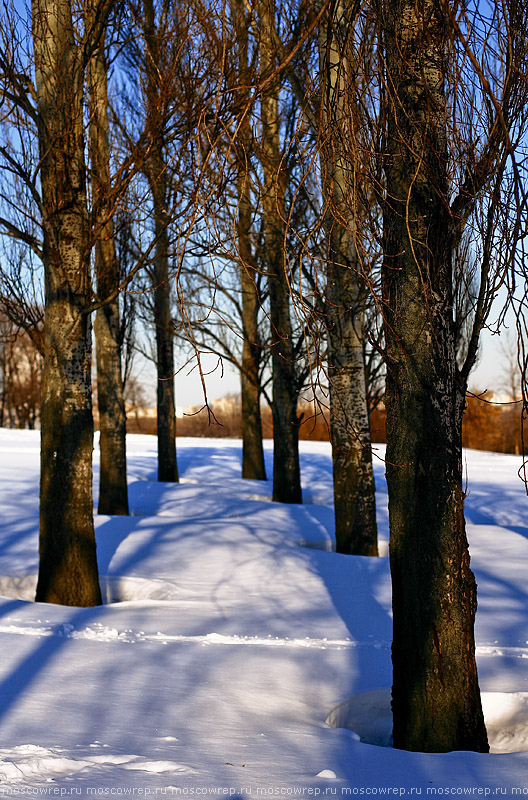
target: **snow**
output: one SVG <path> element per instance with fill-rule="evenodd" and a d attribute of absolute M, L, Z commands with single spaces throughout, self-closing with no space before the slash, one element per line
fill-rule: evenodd
<path fill-rule="evenodd" d="M 346 728 L 353 731 L 355 740 L 382 747 L 392 747 L 392 731 L 391 696 L 390 689 L 378 689 L 358 695 L 342 703 L 330 712 L 326 719 L 327 724 L 335 728 Z M 502 753 L 528 751 L 528 693 L 481 692 L 481 697 L 491 753 Z"/>
<path fill-rule="evenodd" d="M 104 606 L 90 610 L 32 603 L 38 565 L 39 433 L 0 429 L 0 795 L 13 796 L 286 796 L 431 796 L 459 794 L 514 797 L 528 795 L 528 552 L 527 498 L 517 474 L 521 458 L 469 451 L 466 455 L 468 479 L 467 518 L 472 561 L 480 592 L 475 636 L 483 705 L 493 751 L 490 755 L 471 753 L 428 754 L 399 752 L 390 747 L 391 606 L 388 558 L 345 557 L 332 552 L 333 524 L 330 450 L 326 443 L 301 443 L 304 506 L 272 504 L 270 483 L 240 479 L 240 441 L 178 439 L 181 485 L 156 484 L 156 443 L 152 437 L 130 436 L 128 445 L 131 517 L 95 517 Z M 387 503 L 382 447 L 377 447 L 374 462 L 382 553 L 387 553 Z M 271 442 L 266 445 L 267 468 L 271 475 Z"/>

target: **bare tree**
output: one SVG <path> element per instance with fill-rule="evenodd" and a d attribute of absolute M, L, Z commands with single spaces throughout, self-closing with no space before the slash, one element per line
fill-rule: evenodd
<path fill-rule="evenodd" d="M 300 419 L 297 415 L 298 395 L 306 377 L 303 359 L 305 332 L 293 331 L 291 304 L 291 269 L 292 239 L 286 219 L 292 210 L 291 165 L 294 161 L 288 154 L 291 122 L 298 116 L 287 109 L 279 75 L 276 49 L 277 21 L 272 5 L 267 3 L 247 6 L 234 2 L 230 4 L 229 25 L 218 25 L 224 38 L 223 53 L 223 99 L 209 123 L 205 138 L 213 144 L 213 157 L 209 157 L 207 176 L 209 191 L 201 189 L 205 198 L 203 228 L 207 231 L 206 244 L 196 247 L 191 261 L 183 269 L 195 286 L 201 269 L 204 291 L 200 303 L 194 288 L 190 292 L 192 306 L 203 309 L 193 317 L 192 326 L 201 343 L 237 365 L 241 373 L 242 401 L 244 405 L 244 476 L 255 477 L 255 463 L 260 477 L 264 476 L 260 415 L 260 395 L 270 399 L 274 418 L 274 497 L 290 502 L 300 502 L 300 475 L 297 444 Z M 272 360 L 272 391 L 269 396 L 262 381 L 269 352 Z M 226 286 L 229 263 L 238 265 L 240 286 L 239 292 L 231 282 Z M 266 333 L 268 326 L 271 330 L 271 341 Z M 263 287 L 262 276 L 268 281 Z"/>
<path fill-rule="evenodd" d="M 238 115 L 236 144 L 238 209 L 236 227 L 238 253 L 240 261 L 241 306 L 243 326 L 243 348 L 240 371 L 242 414 L 242 478 L 266 480 L 262 435 L 262 426 L 260 406 L 261 392 L 260 368 L 262 360 L 262 337 L 258 327 L 259 308 L 260 304 L 257 286 L 257 271 L 251 237 L 253 206 L 251 198 L 251 176 L 250 163 L 252 152 L 250 87 L 251 83 L 251 72 L 249 66 L 249 19 L 242 0 L 232 0 L 231 7 L 238 59 L 237 79 L 239 85 L 237 103 L 240 111 Z"/>
<path fill-rule="evenodd" d="M 394 746 L 409 750 L 444 751 L 459 749 L 488 750 L 475 661 L 474 628 L 477 589 L 470 567 L 464 520 L 461 433 L 467 379 L 477 353 L 479 336 L 499 287 L 507 280 L 519 237 L 523 201 L 514 150 L 526 127 L 526 8 L 515 0 L 470 11 L 449 0 L 397 1 L 378 4 L 385 81 L 381 92 L 387 129 L 380 156 L 385 176 L 383 293 L 387 372 L 387 478 L 389 490 L 390 556 L 393 591 L 394 638 L 392 647 Z M 454 258 L 464 233 L 470 232 L 479 273 L 464 358 L 457 361 L 456 265 L 465 262 Z"/>
<path fill-rule="evenodd" d="M 285 195 L 286 191 L 286 175 L 282 161 L 280 135 L 279 96 L 281 83 L 280 76 L 271 79 L 277 68 L 277 54 L 275 49 L 276 23 L 274 5 L 267 0 L 263 0 L 259 5 L 261 74 L 268 83 L 260 98 L 262 135 L 260 147 L 264 179 L 262 203 L 272 342 L 271 349 L 272 356 L 273 396 L 272 401 L 274 448 L 273 499 L 280 502 L 298 503 L 302 502 L 298 448 L 298 436 L 300 421 L 297 415 L 298 392 L 295 380 L 295 366 L 290 313 L 290 290 L 287 261 L 285 257 L 286 225 Z"/>
<path fill-rule="evenodd" d="M 66 0 L 33 0 L 32 27 L 36 83 L 36 119 L 40 157 L 41 207 L 44 238 L 42 256 L 45 273 L 45 346 L 41 441 L 40 538 L 40 563 L 36 600 L 89 607 L 101 603 L 93 521 L 92 474 L 93 427 L 91 387 L 91 330 L 89 310 L 91 305 L 90 230 L 87 205 L 84 142 L 83 100 L 86 66 L 100 39 L 112 3 L 107 0 L 93 3 L 86 10 L 84 32 L 75 31 L 71 3 Z"/>
<path fill-rule="evenodd" d="M 90 100 L 89 138 L 90 142 L 93 228 L 97 234 L 95 246 L 95 267 L 98 297 L 103 301 L 110 297 L 97 311 L 94 324 L 97 371 L 97 392 L 100 432 L 100 484 L 98 512 L 102 514 L 127 515 L 129 511 L 126 462 L 126 419 L 123 395 L 123 383 L 121 359 L 121 326 L 118 289 L 121 279 L 116 248 L 114 219 L 115 205 L 110 170 L 110 127 L 108 107 L 108 86 L 104 36 L 102 35 L 88 66 L 88 77 Z"/>
<path fill-rule="evenodd" d="M 330 393 L 330 423 L 332 448 L 336 542 L 338 552 L 374 556 L 378 554 L 374 479 L 372 462 L 365 362 L 365 317 L 366 294 L 363 259 L 354 216 L 362 213 L 359 185 L 363 179 L 359 128 L 361 106 L 351 110 L 346 101 L 345 86 L 347 80 L 359 82 L 353 61 L 354 29 L 358 5 L 342 3 L 338 1 L 330 5 L 320 29 L 321 94 L 320 137 L 323 183 L 328 206 L 326 223 L 328 244 L 326 307 L 328 335 L 328 378 Z M 353 125 L 352 140 L 358 144 L 351 160 L 340 140 Z M 358 86 L 353 96 L 360 95 Z"/>
<path fill-rule="evenodd" d="M 378 331 L 372 323 L 376 319 L 375 304 L 371 304 L 367 315 L 366 264 L 376 261 L 369 242 L 362 241 L 355 215 L 365 216 L 365 206 L 375 204 L 375 193 L 363 186 L 364 154 L 372 149 L 372 126 L 362 125 L 362 103 L 348 104 L 344 89 L 347 81 L 355 80 L 358 97 L 361 82 L 368 83 L 365 64 L 374 61 L 374 51 L 363 30 L 356 32 L 359 3 L 321 3 L 318 13 L 301 5 L 295 11 L 291 41 L 283 43 L 275 31 L 273 38 L 283 71 L 301 110 L 302 123 L 295 135 L 297 148 L 306 166 L 294 203 L 308 203 L 313 213 L 312 225 L 298 227 L 297 235 L 303 243 L 302 272 L 308 291 L 298 288 L 293 299 L 297 314 L 305 319 L 306 329 L 310 334 L 313 382 L 321 384 L 317 397 L 329 395 L 334 483 L 334 499 L 337 548 L 340 552 L 377 555 L 377 537 L 374 485 L 369 425 L 369 392 L 371 386 L 378 402 L 382 383 L 378 380 L 381 359 L 376 355 L 380 347 Z M 343 141 L 350 141 L 349 127 L 354 128 L 353 139 L 358 141 L 360 128 L 366 132 L 352 155 Z M 318 38 L 312 35 L 299 47 L 300 33 L 313 28 L 318 21 Z M 322 321 L 328 348 L 321 348 L 321 332 L 313 319 Z M 366 318 L 377 345 L 369 346 L 365 330 Z M 317 413 L 325 414 L 324 405 L 317 401 Z M 319 151 L 319 169 L 315 168 L 317 163 L 315 143 L 316 138 Z M 296 228 L 294 216 L 289 213 L 289 226 Z M 319 179 L 319 186 L 313 186 L 313 174 Z M 312 132 L 312 142 L 303 127 Z"/>
<path fill-rule="evenodd" d="M 211 32 L 207 13 L 199 1 L 184 7 L 173 2 L 161 3 L 146 0 L 140 3 L 130 2 L 131 20 L 131 36 L 126 51 L 133 95 L 128 98 L 127 111 L 137 117 L 135 139 L 127 125 L 123 125 L 121 133 L 131 152 L 138 155 L 148 191 L 137 181 L 138 196 L 133 205 L 137 215 L 135 232 L 138 263 L 146 265 L 151 287 L 142 287 L 151 297 L 146 297 L 145 309 L 152 308 L 156 341 L 158 434 L 158 480 L 178 481 L 175 439 L 174 336 L 173 321 L 176 305 L 187 338 L 192 342 L 192 331 L 189 327 L 180 282 L 180 272 L 189 237 L 203 211 L 201 183 L 211 149 L 208 134 L 214 139 L 214 104 L 217 91 L 212 75 L 223 70 L 208 71 L 209 58 L 214 62 L 217 43 L 216 31 Z M 138 90 L 143 102 L 137 106 Z M 205 146 L 199 135 L 204 130 Z"/>
<path fill-rule="evenodd" d="M 170 84 L 174 77 L 171 73 L 174 67 L 163 53 L 163 27 L 156 27 L 156 18 L 153 0 L 144 0 L 142 8 L 143 17 L 146 118 L 146 128 L 150 141 L 150 149 L 145 166 L 145 171 L 151 192 L 153 206 L 155 249 L 152 271 L 154 294 L 154 320 L 156 336 L 158 381 L 157 394 L 158 481 L 179 481 L 176 454 L 176 431 L 173 346 L 169 257 L 170 252 L 168 207 L 169 203 L 168 167 L 165 151 L 167 105 L 167 88 L 163 82 Z M 168 75 L 164 67 L 168 68 Z"/>

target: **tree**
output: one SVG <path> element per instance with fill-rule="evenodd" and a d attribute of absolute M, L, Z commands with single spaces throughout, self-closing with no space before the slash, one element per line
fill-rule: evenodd
<path fill-rule="evenodd" d="M 200 4 L 183 6 L 173 2 L 130 2 L 131 26 L 126 52 L 130 93 L 125 104 L 128 115 L 137 117 L 138 130 L 135 137 L 130 125 L 122 124 L 121 133 L 131 152 L 138 160 L 148 191 L 140 181 L 136 181 L 137 197 L 133 204 L 136 214 L 134 238 L 138 264 L 145 264 L 151 286 L 144 286 L 144 307 L 153 318 L 158 379 L 157 392 L 158 478 L 162 481 L 178 481 L 175 438 L 176 432 L 175 411 L 174 318 L 181 312 L 185 334 L 192 339 L 180 286 L 180 272 L 190 233 L 202 211 L 201 181 L 203 176 L 198 128 L 201 118 L 209 112 L 214 117 L 211 100 L 217 90 L 207 70 L 209 44 L 216 36 L 208 37 L 209 21 Z M 143 103 L 137 104 L 138 90 Z"/>
<path fill-rule="evenodd" d="M 240 371 L 242 414 L 242 477 L 248 479 L 266 480 L 262 435 L 262 425 L 260 407 L 261 391 L 259 370 L 262 359 L 262 338 L 258 328 L 259 297 L 257 291 L 257 273 L 251 239 L 251 230 L 253 211 L 251 195 L 250 161 L 252 152 L 250 115 L 251 109 L 249 90 L 251 83 L 251 75 L 249 67 L 248 20 L 243 3 L 239 0 L 232 0 L 231 9 L 238 59 L 237 75 L 239 86 L 237 100 L 239 108 L 236 145 L 238 208 L 236 226 L 237 243 L 240 265 L 241 304 L 243 333 L 243 348 Z"/>
<path fill-rule="evenodd" d="M 83 102 L 86 65 L 101 36 L 111 4 L 108 0 L 94 3 L 87 9 L 84 32 L 78 35 L 73 24 L 71 3 L 66 0 L 34 0 L 32 12 L 32 29 L 36 83 L 36 118 L 40 158 L 41 204 L 44 241 L 42 255 L 45 273 L 45 348 L 41 427 L 40 546 L 39 574 L 36 597 L 38 601 L 80 606 L 101 604 L 93 520 L 92 473 L 93 428 L 91 388 L 91 331 L 89 309 L 91 304 L 90 231 L 87 205 L 84 142 Z"/>
<path fill-rule="evenodd" d="M 378 397 L 380 359 L 375 348 L 368 345 L 365 327 L 374 333 L 375 305 L 367 309 L 366 272 L 375 259 L 363 240 L 355 217 L 368 215 L 365 209 L 373 204 L 375 196 L 364 177 L 364 155 L 358 159 L 359 153 L 369 153 L 372 148 L 372 127 L 361 123 L 364 96 L 357 102 L 361 83 L 368 84 L 366 68 L 375 58 L 369 22 L 357 31 L 359 2 L 321 4 L 317 14 L 312 8 L 297 7 L 292 40 L 286 45 L 274 34 L 274 43 L 292 92 L 300 107 L 303 124 L 298 126 L 298 151 L 309 166 L 300 182 L 296 202 L 302 197 L 312 209 L 313 218 L 309 226 L 303 216 L 298 236 L 303 243 L 303 273 L 309 291 L 295 293 L 296 313 L 305 318 L 312 345 L 312 382 L 321 382 L 319 375 L 324 375 L 320 395 L 329 396 L 334 482 L 334 501 L 337 550 L 341 552 L 377 555 L 377 532 L 375 510 L 375 494 L 369 426 L 369 398 L 374 390 Z M 354 129 L 353 139 L 357 140 L 363 127 L 367 134 L 351 155 L 346 146 L 350 128 Z M 355 84 L 354 102 L 349 103 L 345 87 L 351 79 Z M 319 150 L 319 170 L 313 170 L 315 139 Z M 311 132 L 313 141 L 301 142 L 303 126 Z M 321 322 L 328 348 L 321 346 Z M 318 28 L 318 39 L 305 33 Z M 299 40 L 301 30 L 306 40 L 301 48 Z M 315 171 L 318 183 L 312 185 Z M 359 41 L 359 55 L 354 50 Z"/>
<path fill-rule="evenodd" d="M 150 187 L 153 207 L 155 246 L 152 273 L 154 296 L 154 319 L 156 338 L 158 383 L 157 394 L 158 481 L 179 481 L 176 453 L 176 418 L 175 414 L 174 361 L 169 260 L 170 247 L 169 236 L 169 190 L 165 149 L 167 114 L 170 114 L 170 100 L 167 104 L 167 93 L 164 81 L 169 83 L 175 78 L 171 73 L 175 66 L 162 59 L 162 31 L 156 28 L 155 10 L 153 0 L 143 0 L 143 28 L 145 44 L 144 65 L 145 77 L 146 126 L 150 147 L 144 170 Z M 168 66 L 168 74 L 162 69 Z"/>
<path fill-rule="evenodd" d="M 202 186 L 203 214 L 200 231 L 192 231 L 193 252 L 181 269 L 189 284 L 186 294 L 191 297 L 193 342 L 232 362 L 240 371 L 244 416 L 243 476 L 256 477 L 254 464 L 258 464 L 258 476 L 264 476 L 260 418 L 260 395 L 264 396 L 274 410 L 274 496 L 280 500 L 293 495 L 300 500 L 300 475 L 297 439 L 301 421 L 297 416 L 298 396 L 306 380 L 306 328 L 291 312 L 291 282 L 297 257 L 295 236 L 290 236 L 286 218 L 294 212 L 293 201 L 298 186 L 292 186 L 292 170 L 297 164 L 297 153 L 287 153 L 299 111 L 287 102 L 277 70 L 277 14 L 270 4 L 262 4 L 249 9 L 233 1 L 225 27 L 217 23 L 224 39 L 222 73 L 218 78 L 222 97 L 215 114 L 209 114 L 202 131 L 205 140 L 211 144 L 213 155 L 208 154 L 207 189 Z M 267 391 L 269 371 L 266 364 L 272 354 L 272 392 Z M 233 283 L 232 266 L 238 267 L 238 287 Z M 257 91 L 263 78 L 263 95 Z M 212 63 L 210 73 L 217 74 Z"/>
<path fill-rule="evenodd" d="M 460 434 L 465 391 L 457 377 L 453 310 L 453 226 L 448 203 L 445 67 L 449 46 L 449 23 L 441 6 L 429 0 L 417 6 L 404 0 L 384 8 L 384 30 L 387 70 L 393 89 L 389 110 L 387 144 L 391 158 L 386 163 L 387 199 L 384 217 L 384 290 L 387 350 L 387 478 L 390 496 L 390 558 L 393 587 L 393 686 L 394 746 L 414 750 L 488 749 L 478 685 L 473 628 L 476 609 L 476 585 L 470 567 L 463 512 L 462 465 Z"/>
<path fill-rule="evenodd" d="M 480 699 L 474 643 L 476 584 L 471 570 L 465 530 L 461 435 L 463 410 L 469 372 L 476 358 L 479 336 L 500 284 L 506 281 L 515 256 L 523 210 L 515 148 L 526 127 L 527 96 L 526 91 L 526 9 L 515 1 L 492 4 L 489 17 L 478 11 L 472 19 L 464 7 L 446 0 L 381 2 L 380 27 L 385 67 L 383 94 L 386 132 L 380 157 L 385 171 L 383 294 L 387 373 L 387 479 L 389 491 L 390 559 L 393 590 L 393 688 L 394 746 L 408 750 L 441 751 L 464 749 L 487 752 L 488 746 Z M 479 282 L 463 363 L 457 363 L 458 330 L 455 310 L 456 254 L 463 235 L 469 232 L 479 268 Z"/>
<path fill-rule="evenodd" d="M 280 502 L 302 503 L 298 445 L 300 420 L 297 415 L 298 389 L 295 378 L 295 360 L 290 312 L 290 291 L 286 253 L 286 212 L 285 207 L 286 175 L 281 155 L 279 106 L 280 76 L 272 77 L 277 69 L 277 56 L 274 45 L 276 26 L 274 8 L 268 0 L 259 3 L 261 73 L 268 82 L 261 95 L 261 131 L 260 156 L 264 176 L 262 202 L 266 264 L 270 309 L 273 395 L 272 402 L 274 449 L 273 486 L 273 500 Z"/>
<path fill-rule="evenodd" d="M 103 513 L 127 513 L 124 409 L 119 399 L 122 393 L 122 380 L 119 366 L 120 354 L 112 359 L 111 350 L 119 345 L 120 328 L 118 302 L 120 277 L 114 250 L 112 217 L 121 187 L 112 186 L 110 180 L 109 128 L 106 67 L 103 41 L 90 43 L 86 55 L 85 72 L 89 78 L 90 94 L 89 122 L 91 167 L 89 178 L 89 196 L 90 248 L 96 242 L 94 262 L 99 284 L 99 299 L 96 323 L 99 357 L 99 404 L 102 412 L 100 506 Z M 34 253 L 42 263 L 43 235 L 40 175 L 36 143 L 38 138 L 35 113 L 31 100 L 36 93 L 25 73 L 27 66 L 27 48 L 24 44 L 25 19 L 15 17 L 14 21 L 3 18 L 2 32 L 6 55 L 4 77 L 6 94 L 11 100 L 9 112 L 3 119 L 3 132 L 7 146 L 2 148 L 5 183 L 5 189 L 2 193 L 5 265 L 0 271 L 1 303 L 8 317 L 34 338 L 39 327 L 34 310 L 41 307 L 41 263 L 35 264 Z M 94 5 L 87 4 L 74 26 L 78 32 L 89 18 L 97 19 L 99 12 Z M 119 367 L 111 373 L 109 366 L 115 362 Z M 43 346 L 37 341 L 37 346 L 44 352 Z M 13 177 L 17 188 L 13 192 Z"/>
<path fill-rule="evenodd" d="M 365 317 L 366 292 L 360 245 L 356 238 L 354 217 L 362 211 L 357 184 L 361 182 L 362 165 L 358 147 L 351 162 L 347 160 L 341 137 L 346 136 L 348 126 L 354 126 L 353 139 L 359 140 L 359 107 L 351 110 L 346 104 L 345 80 L 358 81 L 357 72 L 349 61 L 352 51 L 355 5 L 338 1 L 330 4 L 320 30 L 321 94 L 320 136 L 323 188 L 327 204 L 326 223 L 328 254 L 325 316 L 327 320 L 328 354 L 328 378 L 330 398 L 330 424 L 332 448 L 336 544 L 337 552 L 374 556 L 378 554 L 374 477 L 373 473 L 365 363 Z M 352 95 L 358 97 L 357 88 Z"/>
<path fill-rule="evenodd" d="M 97 393 L 100 433 L 100 484 L 98 514 L 125 515 L 129 514 L 126 461 L 126 418 L 123 394 L 123 383 L 121 359 L 121 326 L 118 289 L 121 277 L 117 258 L 114 227 L 114 192 L 111 184 L 109 139 L 108 88 L 104 38 L 103 34 L 88 65 L 88 77 L 90 100 L 89 138 L 90 142 L 93 228 L 97 233 L 95 248 L 95 267 L 98 297 L 104 303 L 97 311 L 94 324 L 97 371 Z"/>
<path fill-rule="evenodd" d="M 181 341 L 191 338 L 194 351 L 189 358 L 200 362 L 202 352 L 216 353 L 220 364 L 227 360 L 239 371 L 242 409 L 242 478 L 266 481 L 262 436 L 261 407 L 263 372 L 267 354 L 263 307 L 264 299 L 262 272 L 260 268 L 261 236 L 255 222 L 258 218 L 258 180 L 255 174 L 255 136 L 252 129 L 254 123 L 255 49 L 250 31 L 254 33 L 254 19 L 250 10 L 239 0 L 230 0 L 229 13 L 216 18 L 217 11 L 211 8 L 207 34 L 215 43 L 203 54 L 209 59 L 208 73 L 221 88 L 222 99 L 216 115 L 209 113 L 199 126 L 205 170 L 200 192 L 205 202 L 192 234 L 192 244 L 182 264 L 183 293 L 188 299 L 177 333 Z M 204 400 L 209 412 L 209 422 L 214 421 L 204 387 Z M 221 66 L 215 59 L 218 52 L 224 53 Z"/>

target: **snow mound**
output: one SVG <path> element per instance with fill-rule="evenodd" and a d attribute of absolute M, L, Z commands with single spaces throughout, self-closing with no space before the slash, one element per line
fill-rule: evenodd
<path fill-rule="evenodd" d="M 504 693 L 484 692 L 481 696 L 485 720 L 487 728 L 491 752 L 498 753 L 507 753 L 528 751 L 528 692 Z"/>
<path fill-rule="evenodd" d="M 379 689 L 357 695 L 335 707 L 327 716 L 325 720 L 326 724 L 333 728 L 346 728 L 356 733 L 361 742 L 386 747 L 392 747 L 392 713 L 390 704 L 391 698 L 391 690 Z"/>
<path fill-rule="evenodd" d="M 90 762 L 85 760 L 76 760 L 68 757 L 56 749 L 52 750 L 35 745 L 27 745 L 15 747 L 9 750 L 0 750 L 0 781 L 12 783 L 34 779 L 48 780 L 76 773 L 89 766 Z"/>
<path fill-rule="evenodd" d="M 73 775 L 94 767 L 114 767 L 130 771 L 146 772 L 153 774 L 169 773 L 179 774 L 192 772 L 191 768 L 168 760 L 158 761 L 149 760 L 139 755 L 121 755 L 87 756 L 77 759 L 71 757 L 59 748 L 50 749 L 32 744 L 26 744 L 9 749 L 0 749 L 0 781 L 14 784 L 31 780 L 50 781 Z"/>
<path fill-rule="evenodd" d="M 392 729 L 391 692 L 387 689 L 379 689 L 360 694 L 334 708 L 324 720 L 332 728 L 346 728 L 354 732 L 363 743 L 385 747 L 392 747 Z M 481 696 L 491 753 L 511 753 L 528 751 L 528 692 L 505 693 L 497 692 L 483 692 Z"/>
<path fill-rule="evenodd" d="M 100 576 L 101 590 L 104 604 L 110 604 L 133 601 L 143 601 L 147 600 L 162 601 L 178 599 L 177 588 L 172 584 L 161 580 L 132 577 L 118 577 Z M 37 580 L 37 574 L 22 576 L 0 576 L 0 596 L 31 602 L 35 599 Z"/>
<path fill-rule="evenodd" d="M 384 540 L 378 540 L 378 553 L 380 558 L 388 558 L 389 554 L 389 545 L 388 541 Z"/>

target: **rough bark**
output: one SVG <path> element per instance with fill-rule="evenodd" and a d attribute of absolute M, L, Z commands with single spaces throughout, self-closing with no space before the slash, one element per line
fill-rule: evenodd
<path fill-rule="evenodd" d="M 384 214 L 384 258 L 383 283 L 387 353 L 387 478 L 389 491 L 390 559 L 393 590 L 393 687 L 394 747 L 410 750 L 440 752 L 461 749 L 487 752 L 488 746 L 481 705 L 475 657 L 474 622 L 476 607 L 476 584 L 471 570 L 465 530 L 462 479 L 461 427 L 465 388 L 457 373 L 453 305 L 453 225 L 450 217 L 444 79 L 448 45 L 447 23 L 441 5 L 433 0 L 384 2 L 383 28 L 390 99 L 386 148 L 387 199 Z"/>
<path fill-rule="evenodd" d="M 336 546 L 337 552 L 359 555 L 378 556 L 375 490 L 364 362 L 363 297 L 351 264 L 341 259 L 342 249 L 331 248 L 328 274 L 329 284 L 328 298 L 334 307 L 329 319 L 328 340 L 328 364 L 330 395 L 330 407 Z M 337 236 L 341 246 L 343 239 L 339 230 L 331 233 L 332 243 Z M 335 291 L 335 302 L 331 301 Z"/>
<path fill-rule="evenodd" d="M 354 197 L 353 180 L 348 181 L 346 176 L 358 168 L 358 164 L 348 165 L 344 156 L 339 132 L 347 130 L 352 123 L 344 103 L 346 78 L 353 80 L 343 51 L 350 22 L 347 16 L 347 3 L 335 2 L 321 27 L 320 44 L 320 61 L 323 80 L 320 132 L 323 183 L 328 210 L 326 223 L 328 246 L 327 278 L 328 366 L 335 519 L 336 549 L 341 553 L 378 556 L 375 494 L 364 358 L 364 328 L 363 315 L 365 291 L 361 278 L 362 268 L 355 244 L 355 217 L 360 211 Z"/>
<path fill-rule="evenodd" d="M 242 0 L 232 0 L 231 5 L 238 50 L 238 86 L 237 99 L 241 110 L 236 143 L 238 211 L 236 226 L 237 244 L 240 263 L 240 276 L 242 307 L 243 346 L 241 376 L 242 434 L 242 478 L 258 480 L 266 480 L 260 407 L 261 391 L 259 373 L 261 347 L 258 323 L 259 300 L 257 295 L 256 280 L 257 273 L 253 257 L 250 237 L 252 218 L 252 210 L 249 167 L 251 140 L 250 119 L 248 109 L 250 79 L 248 65 L 248 29 L 244 6 Z"/>
<path fill-rule="evenodd" d="M 32 8 L 32 29 L 35 59 L 44 241 L 45 297 L 45 350 L 41 426 L 40 543 L 40 563 L 36 600 L 82 607 L 101 604 L 93 520 L 92 471 L 93 427 L 91 392 L 91 331 L 89 314 L 84 311 L 91 302 L 90 271 L 90 234 L 87 209 L 83 131 L 83 100 L 84 66 L 74 35 L 70 4 L 65 0 L 34 0 Z"/>
<path fill-rule="evenodd" d="M 175 482 L 179 480 L 176 451 L 176 424 L 175 405 L 173 331 L 172 325 L 169 259 L 170 244 L 169 239 L 168 191 L 167 168 L 164 156 L 165 135 L 161 97 L 163 91 L 162 78 L 158 69 L 159 59 L 159 35 L 156 30 L 153 0 L 144 0 L 144 28 L 146 44 L 146 81 L 147 127 L 150 137 L 150 150 L 146 170 L 152 196 L 155 240 L 155 248 L 152 275 L 154 290 L 154 314 L 157 360 L 157 430 L 158 452 L 158 480 Z"/>
<path fill-rule="evenodd" d="M 281 160 L 279 120 L 279 78 L 268 83 L 261 96 L 261 114 L 262 132 L 261 155 L 264 177 L 264 187 L 262 200 L 266 265 L 268 280 L 272 345 L 272 404 L 274 455 L 273 478 L 273 501 L 296 503 L 302 502 L 299 459 L 299 429 L 300 421 L 297 415 L 298 392 L 296 382 L 290 311 L 290 296 L 285 255 L 285 184 L 286 178 Z M 269 77 L 277 67 L 272 33 L 275 23 L 272 11 L 266 3 L 262 3 L 260 17 L 261 24 L 260 39 L 261 68 L 263 76 Z"/>
<path fill-rule="evenodd" d="M 100 433 L 100 481 L 98 514 L 125 515 L 129 514 L 126 463 L 126 422 L 121 365 L 120 318 L 119 299 L 115 298 L 97 311 L 94 325 L 97 369 L 97 387 Z M 95 248 L 95 266 L 98 295 L 103 301 L 119 284 L 119 273 L 112 220 L 113 210 L 111 191 L 107 78 L 103 41 L 89 63 L 90 113 L 89 135 L 92 166 L 93 219 L 97 237 Z"/>

